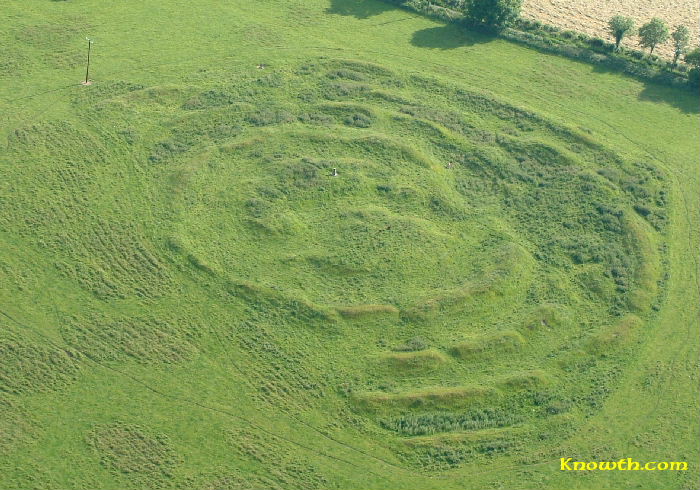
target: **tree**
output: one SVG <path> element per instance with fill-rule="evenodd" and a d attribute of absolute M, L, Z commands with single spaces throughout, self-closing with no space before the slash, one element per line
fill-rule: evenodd
<path fill-rule="evenodd" d="M 687 51 L 690 35 L 689 29 L 685 26 L 682 25 L 677 27 L 675 31 L 672 33 L 672 37 L 674 45 L 674 52 L 673 65 L 676 66 L 678 61 L 679 57 Z"/>
<path fill-rule="evenodd" d="M 700 48 L 696 47 L 696 48 L 686 54 L 684 59 L 686 63 L 696 68 L 700 68 Z"/>
<path fill-rule="evenodd" d="M 619 50 L 622 39 L 632 31 L 634 27 L 634 19 L 620 15 L 616 15 L 609 20 L 609 29 L 615 40 L 615 50 Z"/>
<path fill-rule="evenodd" d="M 688 82 L 691 86 L 695 87 L 700 86 L 700 48 L 696 48 L 686 54 L 684 59 L 686 63 L 692 67 L 688 75 Z"/>
<path fill-rule="evenodd" d="M 661 44 L 668 40 L 669 36 L 669 29 L 666 23 L 662 19 L 654 18 L 639 29 L 639 35 L 640 39 L 639 43 L 642 47 L 646 47 L 650 48 L 650 54 L 652 54 L 655 47 L 659 44 Z"/>
<path fill-rule="evenodd" d="M 522 0 L 467 0 L 465 3 L 465 17 L 467 22 L 472 26 L 487 30 L 499 32 L 509 26 L 519 17 L 522 4 Z"/>

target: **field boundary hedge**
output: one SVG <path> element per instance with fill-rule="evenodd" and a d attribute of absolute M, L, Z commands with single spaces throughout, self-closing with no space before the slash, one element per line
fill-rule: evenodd
<path fill-rule="evenodd" d="M 554 26 L 520 18 L 515 25 L 498 34 L 499 37 L 546 52 L 604 67 L 610 70 L 620 72 L 646 82 L 687 89 L 695 88 L 689 81 L 689 67 L 681 62 L 674 68 L 671 62 L 654 55 L 649 56 L 642 51 L 621 47 L 619 51 L 614 51 L 614 44 L 597 37 L 591 37 L 583 33 L 569 30 L 561 30 Z M 449 23 L 464 24 L 465 16 L 459 11 L 429 0 L 382 0 L 398 7 Z M 460 0 L 437 0 L 449 5 Z"/>

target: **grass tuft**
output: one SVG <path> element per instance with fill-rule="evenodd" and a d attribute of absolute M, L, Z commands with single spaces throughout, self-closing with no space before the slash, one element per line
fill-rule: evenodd
<path fill-rule="evenodd" d="M 450 350 L 451 354 L 460 359 L 467 360 L 496 355 L 517 351 L 525 345 L 526 341 L 522 335 L 515 331 L 505 331 L 473 338 L 459 343 L 453 346 Z"/>

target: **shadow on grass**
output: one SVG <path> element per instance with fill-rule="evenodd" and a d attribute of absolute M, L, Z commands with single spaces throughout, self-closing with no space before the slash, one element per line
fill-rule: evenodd
<path fill-rule="evenodd" d="M 692 90 L 684 86 L 672 86 L 664 84 L 651 78 L 643 77 L 628 73 L 621 69 L 606 66 L 599 63 L 594 63 L 575 57 L 565 55 L 559 52 L 532 45 L 516 39 L 506 39 L 510 42 L 547 55 L 566 58 L 578 63 L 585 64 L 591 67 L 594 74 L 612 74 L 623 77 L 634 79 L 644 84 L 644 88 L 637 98 L 641 101 L 651 101 L 670 105 L 678 109 L 685 114 L 700 114 L 700 100 L 697 95 L 697 89 Z"/>
<path fill-rule="evenodd" d="M 700 113 L 700 99 L 697 93 L 697 89 L 694 91 L 662 86 L 657 84 L 648 83 L 637 98 L 641 101 L 648 101 L 667 104 L 678 109 L 685 114 L 696 114 Z"/>
<path fill-rule="evenodd" d="M 666 85 L 653 79 L 639 77 L 624 73 L 623 71 L 598 64 L 592 64 L 593 69 L 593 73 L 614 74 L 620 76 L 633 78 L 644 84 L 644 88 L 637 98 L 641 101 L 647 101 L 667 104 L 678 109 L 685 114 L 696 114 L 700 113 L 700 99 L 697 95 L 697 90 L 692 90 L 684 86 L 674 86 Z"/>
<path fill-rule="evenodd" d="M 331 14 L 355 17 L 359 19 L 365 19 L 392 10 L 396 10 L 397 7 L 377 0 L 331 0 L 331 6 L 326 9 L 326 13 Z"/>
<path fill-rule="evenodd" d="M 412 45 L 419 47 L 445 50 L 485 43 L 492 41 L 496 37 L 481 33 L 467 30 L 460 26 L 453 24 L 448 24 L 424 29 L 415 32 L 411 40 Z"/>

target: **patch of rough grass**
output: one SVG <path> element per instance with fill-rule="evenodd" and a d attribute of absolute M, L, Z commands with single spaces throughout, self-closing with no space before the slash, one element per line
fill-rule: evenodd
<path fill-rule="evenodd" d="M 464 286 L 443 291 L 439 294 L 421 300 L 415 305 L 406 311 L 407 316 L 411 318 L 421 318 L 426 316 L 427 314 L 453 308 L 462 305 L 472 299 L 489 294 L 492 291 L 490 285 L 485 281 L 478 284 L 468 284 Z"/>
<path fill-rule="evenodd" d="M 660 261 L 658 250 L 658 244 L 654 234 L 649 230 L 644 228 L 651 228 L 640 218 L 630 217 L 623 223 L 631 239 L 640 256 L 639 265 L 636 270 L 634 276 L 637 287 L 629 294 L 628 303 L 631 310 L 637 313 L 645 313 L 654 305 L 658 291 L 658 283 L 661 276 L 662 267 Z"/>
<path fill-rule="evenodd" d="M 279 212 L 275 213 L 271 212 L 259 217 L 246 219 L 245 222 L 255 230 L 273 236 L 295 235 L 304 231 L 304 225 L 293 212 Z"/>
<path fill-rule="evenodd" d="M 459 412 L 437 412 L 417 414 L 408 414 L 396 417 L 389 417 L 379 420 L 379 424 L 385 428 L 406 436 L 420 436 L 446 432 L 469 431 L 476 431 L 490 428 L 510 426 L 520 422 L 523 418 L 509 410 L 485 407 Z"/>
<path fill-rule="evenodd" d="M 273 107 L 266 107 L 258 110 L 247 115 L 245 120 L 250 124 L 254 126 L 269 126 L 294 122 L 298 118 L 283 108 Z"/>
<path fill-rule="evenodd" d="M 428 348 L 428 344 L 426 340 L 421 337 L 413 337 L 404 343 L 395 346 L 391 350 L 395 352 L 409 352 L 420 351 L 424 350 Z"/>
<path fill-rule="evenodd" d="M 93 106 L 102 104 L 108 101 L 112 101 L 131 93 L 136 93 L 145 89 L 143 85 L 121 80 L 108 81 L 101 82 L 90 87 L 89 91 L 77 91 L 72 94 L 72 100 L 75 105 L 82 106 Z M 125 99 L 130 100 L 130 97 L 125 97 Z M 138 95 L 134 94 L 134 98 Z"/>
<path fill-rule="evenodd" d="M 510 330 L 472 338 L 459 343 L 455 345 L 450 349 L 450 353 L 457 358 L 465 360 L 479 358 L 499 353 L 516 351 L 522 348 L 526 342 L 525 338 L 518 332 Z"/>
<path fill-rule="evenodd" d="M 382 304 L 366 304 L 362 305 L 338 307 L 335 309 L 342 317 L 350 319 L 355 319 L 379 316 L 385 316 L 398 317 L 399 311 L 395 306 Z"/>
<path fill-rule="evenodd" d="M 179 236 L 171 236 L 166 241 L 166 246 L 172 251 L 181 255 L 186 258 L 187 262 L 196 269 L 210 275 L 217 275 L 219 272 L 215 266 L 204 259 L 198 254 L 188 252 L 185 242 Z"/>
<path fill-rule="evenodd" d="M 267 307 L 273 307 L 285 310 L 295 317 L 305 319 L 322 319 L 328 321 L 337 321 L 337 313 L 336 309 L 323 307 L 306 300 L 288 297 L 276 290 L 248 281 L 237 280 L 228 282 L 227 290 L 230 295 L 239 297 L 255 305 L 266 304 Z"/>
<path fill-rule="evenodd" d="M 410 319 L 425 319 L 429 316 L 450 311 L 458 311 L 466 305 L 482 303 L 506 297 L 513 293 L 529 274 L 534 264 L 534 259 L 522 246 L 512 242 L 507 242 L 492 250 L 492 262 L 482 274 L 480 278 L 467 282 L 463 286 L 450 289 L 437 291 L 432 295 L 419 301 L 405 311 L 405 316 Z"/>
<path fill-rule="evenodd" d="M 602 329 L 588 340 L 586 350 L 590 353 L 600 355 L 604 355 L 626 345 L 632 340 L 634 333 L 642 327 L 643 321 L 637 316 L 633 314 L 628 314 L 613 324 Z"/>
<path fill-rule="evenodd" d="M 25 71 L 29 69 L 30 65 L 30 60 L 22 51 L 22 50 L 10 45 L 3 39 L 2 39 L 4 51 L 3 56 L 0 60 L 0 79 L 15 77 L 23 75 Z"/>
<path fill-rule="evenodd" d="M 332 116 L 342 121 L 351 116 L 358 115 L 365 116 L 368 120 L 373 121 L 376 117 L 374 112 L 369 106 L 362 104 L 339 102 L 331 102 L 327 103 L 321 104 L 313 108 L 318 112 Z"/>
<path fill-rule="evenodd" d="M 578 266 L 578 270 L 576 273 L 576 278 L 581 284 L 585 288 L 596 298 L 608 304 L 612 302 L 616 295 L 616 287 L 614 279 L 606 276 L 606 267 L 602 264 L 584 264 Z"/>
<path fill-rule="evenodd" d="M 82 352 L 91 358 L 103 361 L 125 362 L 131 360 L 143 364 L 156 364 L 160 363 L 171 364 L 179 363 L 193 358 L 198 351 L 196 344 L 199 328 L 186 320 L 168 320 L 148 318 L 135 318 L 109 319 L 100 315 L 86 317 L 75 317 L 61 325 L 61 333 L 67 343 L 80 348 Z"/>
<path fill-rule="evenodd" d="M 34 439 L 38 431 L 36 425 L 31 416 L 27 411 L 14 400 L 8 396 L 0 394 L 0 456 L 9 455 L 20 446 Z"/>
<path fill-rule="evenodd" d="M 382 360 L 386 365 L 392 369 L 400 371 L 428 370 L 437 368 L 445 363 L 448 359 L 444 354 L 434 349 L 409 352 L 395 352 L 383 355 Z"/>
<path fill-rule="evenodd" d="M 247 480 L 245 486 L 219 487 L 211 487 L 218 489 L 269 489 L 273 490 L 294 489 L 301 489 L 308 490 L 329 488 L 329 483 L 327 479 L 312 462 L 293 445 L 271 435 L 245 428 L 226 430 L 225 435 L 237 461 L 254 461 L 262 464 L 265 469 L 266 477 L 259 479 L 246 473 Z"/>
<path fill-rule="evenodd" d="M 493 439 L 495 437 L 505 437 L 509 439 L 521 433 L 523 429 L 519 427 L 505 427 L 501 428 L 491 428 L 482 430 L 461 432 L 457 432 L 441 434 L 429 436 L 423 436 L 411 438 L 404 441 L 407 445 L 415 447 L 443 446 L 458 443 L 469 443 Z"/>
<path fill-rule="evenodd" d="M 347 98 L 359 97 L 363 94 L 368 93 L 371 89 L 371 85 L 354 82 L 346 82 L 334 81 L 327 84 L 323 89 L 323 96 L 329 100 L 340 100 Z"/>
<path fill-rule="evenodd" d="M 512 452 L 523 446 L 523 439 L 527 434 L 527 429 L 521 426 L 517 427 L 506 426 L 473 431 L 450 432 L 406 438 L 404 442 L 408 448 L 412 449 L 414 461 L 426 469 L 448 469 L 458 467 L 468 461 L 472 462 L 481 456 L 491 457 L 496 455 Z"/>
<path fill-rule="evenodd" d="M 477 386 L 463 386 L 461 387 L 436 387 L 401 393 L 370 392 L 360 393 L 353 396 L 353 402 L 358 408 L 372 412 L 381 412 L 398 410 L 435 409 L 444 409 L 448 408 L 455 409 L 470 406 L 487 398 L 495 396 L 498 392 L 493 388 Z"/>
<path fill-rule="evenodd" d="M 197 269 L 210 275 L 215 275 L 216 273 L 215 268 L 210 264 L 197 255 L 195 254 L 188 254 L 187 259 L 190 264 Z"/>
<path fill-rule="evenodd" d="M 61 349 L 27 341 L 4 334 L 0 339 L 0 392 L 16 395 L 50 391 L 62 388 L 75 380 L 81 372 L 80 359 L 82 355 L 71 349 Z"/>
<path fill-rule="evenodd" d="M 364 274 L 371 272 L 371 268 L 369 266 L 362 264 L 358 261 L 341 254 L 329 255 L 314 254 L 301 258 L 325 274 L 349 275 Z M 295 256 L 284 260 L 287 262 L 292 262 L 297 259 Z"/>
<path fill-rule="evenodd" d="M 308 130 L 296 130 L 287 132 L 288 136 L 299 140 L 304 139 L 307 143 L 319 148 L 338 148 L 343 147 L 343 153 L 341 158 L 349 158 L 349 149 L 354 152 L 353 159 L 363 161 L 385 162 L 392 168 L 398 169 L 405 163 L 410 163 L 426 169 L 436 168 L 440 166 L 438 161 L 423 150 L 382 133 L 373 133 L 359 137 L 348 137 Z M 262 140 L 251 140 L 244 145 L 238 143 L 225 146 L 225 150 L 234 151 L 250 146 Z"/>
<path fill-rule="evenodd" d="M 250 474 L 226 468 L 221 468 L 220 470 L 212 473 L 198 474 L 197 476 L 188 478 L 183 487 L 193 490 L 253 490 L 258 489 L 281 490 L 284 489 L 279 483 L 272 479 L 264 476 L 254 476 Z"/>
<path fill-rule="evenodd" d="M 23 45 L 36 49 L 34 57 L 40 57 L 43 64 L 57 68 L 72 68 L 81 63 L 82 56 L 74 49 L 74 41 L 83 31 L 92 27 L 84 18 L 76 17 L 68 17 L 59 22 L 45 24 L 27 25 L 17 28 L 14 33 L 15 39 Z M 44 49 L 48 46 L 51 46 L 50 52 Z M 13 41 L 6 44 L 14 45 Z"/>
<path fill-rule="evenodd" d="M 392 71 L 381 65 L 359 60 L 342 59 L 332 60 L 330 64 L 340 69 L 351 70 L 369 75 L 374 78 L 382 76 L 385 77 L 389 77 L 393 75 Z"/>
<path fill-rule="evenodd" d="M 179 105 L 183 96 L 183 87 L 176 85 L 167 85 L 158 85 L 145 88 L 143 90 L 133 91 L 129 94 L 128 98 L 131 103 L 137 103 L 141 105 L 171 106 L 175 104 Z"/>
<path fill-rule="evenodd" d="M 114 473 L 125 476 L 143 488 L 159 488 L 165 485 L 173 476 L 174 469 L 182 462 L 182 458 L 174 451 L 167 436 L 163 434 L 156 433 L 140 425 L 122 423 L 96 426 L 87 436 L 87 442 L 99 456 L 101 464 Z"/>
<path fill-rule="evenodd" d="M 527 435 L 526 430 L 522 427 L 499 427 L 473 431 L 449 432 L 439 434 L 413 437 L 404 439 L 404 443 L 413 450 L 413 457 L 419 465 L 427 469 L 448 469 L 458 467 L 466 462 L 482 456 L 492 457 L 498 454 L 505 454 L 518 450 L 523 444 L 523 437 Z"/>
<path fill-rule="evenodd" d="M 542 329 L 551 329 L 558 328 L 567 321 L 567 313 L 564 307 L 554 304 L 542 304 L 533 310 L 528 316 L 525 322 L 525 328 L 529 331 L 536 331 Z"/>
<path fill-rule="evenodd" d="M 218 107 L 230 105 L 235 103 L 240 99 L 240 95 L 218 90 L 209 90 L 195 95 L 188 99 L 182 106 L 183 109 L 188 110 L 208 109 Z"/>
<path fill-rule="evenodd" d="M 539 387 L 548 384 L 550 380 L 547 374 L 542 370 L 533 370 L 513 374 L 501 379 L 498 383 L 498 386 L 502 388 L 519 390 L 524 389 L 530 389 Z"/>
<path fill-rule="evenodd" d="M 405 106 L 400 108 L 400 112 L 411 116 L 420 120 L 426 120 L 457 132 L 465 134 L 469 133 L 472 128 L 471 125 L 464 121 L 462 116 L 455 112 L 449 112 L 421 106 Z"/>
<path fill-rule="evenodd" d="M 393 92 L 385 90 L 372 90 L 367 94 L 366 99 L 373 99 L 381 102 L 385 102 L 393 104 L 409 105 L 413 102 Z"/>
<path fill-rule="evenodd" d="M 356 81 L 363 81 L 367 80 L 367 76 L 360 72 L 354 70 L 346 69 L 336 69 L 338 70 L 333 70 L 327 73 L 327 77 L 334 79 L 344 79 Z"/>

